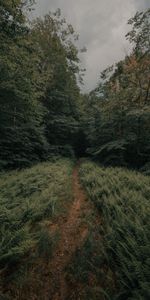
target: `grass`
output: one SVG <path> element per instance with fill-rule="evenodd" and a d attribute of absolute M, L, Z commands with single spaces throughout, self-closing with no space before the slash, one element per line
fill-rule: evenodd
<path fill-rule="evenodd" d="M 31 298 L 33 293 L 37 293 L 39 298 L 39 292 L 41 285 L 40 273 L 42 273 L 40 267 L 40 260 L 42 266 L 50 259 L 54 248 L 59 237 L 59 233 L 51 229 L 51 224 L 56 223 L 57 218 L 65 214 L 66 205 L 72 199 L 71 182 L 71 174 L 73 165 L 71 161 L 67 159 L 60 159 L 56 162 L 41 163 L 31 168 L 19 171 L 13 171 L 6 173 L 1 173 L 0 178 L 0 273 L 1 277 L 0 286 L 0 291 L 4 292 L 0 294 L 0 298 L 17 299 L 24 299 Z"/>
<path fill-rule="evenodd" d="M 84 300 L 145 300 L 150 299 L 149 279 L 150 275 L 150 228 L 149 224 L 150 214 L 150 177 L 139 173 L 120 168 L 103 168 L 90 161 L 84 161 L 80 167 L 79 173 L 81 181 L 87 193 L 89 199 L 93 204 L 87 214 L 82 216 L 82 221 L 88 225 L 88 235 L 83 245 L 77 249 L 70 263 L 66 268 L 65 272 L 70 292 L 69 300 L 79 299 Z M 67 159 L 59 159 L 55 162 L 42 163 L 28 169 L 0 174 L 0 299 L 9 300 L 43 299 L 44 283 L 50 276 L 50 264 L 51 258 L 61 234 L 58 230 L 59 220 L 61 221 L 73 199 L 71 183 L 73 163 Z"/>
<path fill-rule="evenodd" d="M 150 227 L 149 223 L 150 217 L 150 177 L 121 168 L 104 168 L 99 166 L 92 162 L 88 161 L 82 164 L 80 168 L 80 178 L 83 185 L 87 192 L 89 198 L 94 204 L 99 214 L 99 221 L 101 221 L 96 230 L 93 228 L 88 237 L 83 247 L 76 252 L 74 257 L 70 266 L 70 275 L 69 280 L 73 279 L 80 284 L 81 299 L 87 299 L 91 300 L 98 299 L 125 300 L 127 299 L 138 300 L 150 299 L 150 290 L 149 286 L 150 272 Z M 69 299 L 77 299 L 75 296 Z"/>

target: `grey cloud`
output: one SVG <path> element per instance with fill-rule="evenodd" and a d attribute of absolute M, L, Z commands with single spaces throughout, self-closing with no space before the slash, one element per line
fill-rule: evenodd
<path fill-rule="evenodd" d="M 146 8 L 149 8 L 150 6 L 149 0 L 142 0 L 144 1 L 140 0 L 138 0 L 136 1 L 137 7 L 139 10 L 142 10 Z"/>
<path fill-rule="evenodd" d="M 85 84 L 83 90 L 87 91 L 95 87 L 100 73 L 106 67 L 118 61 L 124 57 L 126 53 L 130 51 L 130 44 L 126 41 L 125 36 L 129 29 L 126 21 L 135 14 L 139 10 L 143 10 L 149 6 L 149 0 L 125 0 L 127 1 L 119 0 L 93 0 L 95 1 L 87 0 L 37 0 L 36 8 L 34 16 L 43 15 L 58 8 L 62 9 L 62 13 L 73 26 L 80 36 L 79 47 L 86 46 L 87 48 L 87 53 L 81 54 L 80 57 L 82 65 L 86 68 Z"/>

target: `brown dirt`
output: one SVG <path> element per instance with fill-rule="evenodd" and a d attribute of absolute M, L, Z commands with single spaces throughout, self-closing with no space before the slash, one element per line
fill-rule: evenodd
<path fill-rule="evenodd" d="M 52 258 L 49 266 L 51 275 L 50 277 L 49 288 L 47 285 L 47 290 L 45 294 L 45 300 L 64 300 L 68 298 L 68 294 L 69 290 L 65 277 L 65 267 L 67 266 L 76 250 L 81 247 L 88 233 L 88 229 L 87 225 L 83 220 L 82 216 L 87 214 L 91 209 L 89 204 L 86 198 L 86 196 L 80 185 L 78 175 L 79 163 L 75 168 L 73 172 L 72 181 L 74 200 L 72 205 L 69 209 L 69 211 L 66 219 L 60 224 L 59 228 L 61 236 L 59 243 Z"/>

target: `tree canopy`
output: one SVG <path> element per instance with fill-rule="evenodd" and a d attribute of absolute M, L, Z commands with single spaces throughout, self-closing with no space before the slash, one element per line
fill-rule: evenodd
<path fill-rule="evenodd" d="M 89 112 L 90 116 L 89 120 L 90 122 L 88 130 L 84 129 L 87 136 L 89 146 L 87 151 L 94 157 L 107 164 L 122 165 L 141 168 L 145 165 L 149 163 L 150 159 L 150 82 L 150 41 L 149 37 L 150 27 L 150 10 L 145 11 L 147 12 L 138 13 L 127 22 L 132 25 L 131 31 L 126 35 L 133 47 L 130 55 L 125 57 L 125 59 L 110 67 L 109 67 L 101 73 L 101 79 L 96 88 L 88 95 L 85 113 L 86 115 L 88 106 L 92 107 Z"/>
<path fill-rule="evenodd" d="M 0 1 L 0 36 L 1 40 L 0 49 L 0 116 L 1 120 L 0 129 L 0 164 L 2 168 L 22 167 L 40 160 L 44 160 L 57 155 L 89 155 L 105 164 L 122 165 L 139 168 L 144 168 L 150 162 L 150 138 L 149 134 L 150 126 L 150 41 L 149 37 L 150 27 L 150 10 L 143 12 L 137 12 L 135 16 L 128 21 L 132 29 L 126 35 L 132 46 L 132 50 L 130 54 L 116 64 L 109 67 L 101 73 L 100 80 L 95 89 L 86 95 L 81 94 L 80 85 L 83 80 L 84 70 L 80 67 L 79 52 L 77 45 L 78 36 L 71 25 L 62 17 L 60 9 L 53 13 L 49 13 L 42 18 L 38 18 L 30 23 L 27 18 L 27 12 L 32 9 L 33 1 L 11 0 Z"/>

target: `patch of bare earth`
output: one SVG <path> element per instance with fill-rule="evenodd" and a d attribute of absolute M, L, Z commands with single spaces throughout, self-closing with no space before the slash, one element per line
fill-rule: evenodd
<path fill-rule="evenodd" d="M 49 265 L 50 279 L 46 285 L 46 289 L 43 299 L 48 300 L 64 300 L 68 298 L 69 292 L 69 288 L 66 281 L 65 276 L 65 269 L 72 257 L 76 250 L 81 247 L 88 233 L 88 228 L 82 217 L 82 216 L 87 214 L 91 209 L 89 204 L 86 198 L 86 196 L 80 185 L 78 175 L 78 170 L 79 166 L 76 166 L 73 172 L 73 177 L 72 182 L 73 188 L 74 200 L 72 205 L 69 209 L 68 215 L 60 225 L 59 229 L 61 237 L 57 247 Z"/>

